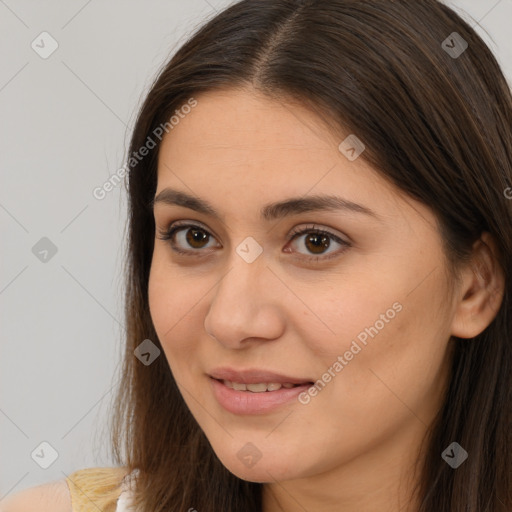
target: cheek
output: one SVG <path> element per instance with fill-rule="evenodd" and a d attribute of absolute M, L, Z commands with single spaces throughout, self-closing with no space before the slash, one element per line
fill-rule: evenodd
<path fill-rule="evenodd" d="M 410 294 L 410 287 L 403 293 L 396 284 L 394 289 L 376 288 L 374 292 L 365 291 L 351 294 L 352 300 L 342 299 L 335 330 L 339 333 L 338 340 L 329 347 L 322 345 L 324 352 L 321 357 L 325 372 L 332 367 L 333 379 L 327 372 L 320 376 L 321 381 L 331 379 L 314 399 L 326 406 L 336 403 L 340 421 L 349 421 L 359 429 L 359 434 L 371 437 L 376 422 L 385 430 L 408 418 L 413 417 L 412 411 L 427 422 L 440 397 L 446 369 L 444 363 L 449 332 L 449 313 L 440 314 L 439 305 L 442 301 L 443 285 L 438 275 Z M 336 317 L 332 306 L 329 315 L 332 323 Z M 342 356 L 343 362 L 339 361 L 338 356 Z"/>
<path fill-rule="evenodd" d="M 316 295 L 307 305 L 311 308 L 304 312 L 301 327 L 304 332 L 309 332 L 310 348 L 327 364 L 326 355 L 334 362 L 337 357 L 352 349 L 352 354 L 347 354 L 348 358 L 363 360 L 363 354 L 368 351 L 372 341 L 389 337 L 392 330 L 400 331 L 401 319 L 405 315 L 402 294 L 399 286 L 392 287 L 383 285 L 381 278 L 367 274 L 363 277 L 345 276 L 341 278 L 339 284 L 331 283 L 328 292 Z"/>
<path fill-rule="evenodd" d="M 172 266 L 166 264 L 161 257 L 155 254 L 151 267 L 148 285 L 148 299 L 151 318 L 157 334 L 170 364 L 177 358 L 187 357 L 186 353 L 193 349 L 193 339 L 198 337 L 192 336 L 190 329 L 201 327 L 196 323 L 191 323 L 190 319 L 195 311 L 194 305 L 200 300 L 201 295 L 205 293 L 206 289 L 202 292 L 187 285 L 179 273 L 173 270 Z"/>
<path fill-rule="evenodd" d="M 164 340 L 162 334 L 168 331 L 172 326 L 173 321 L 175 317 L 176 307 L 178 305 L 176 289 L 178 283 L 175 278 L 165 267 L 158 256 L 158 253 L 155 252 L 151 266 L 148 284 L 148 300 L 151 317 L 156 330 L 163 343 Z"/>

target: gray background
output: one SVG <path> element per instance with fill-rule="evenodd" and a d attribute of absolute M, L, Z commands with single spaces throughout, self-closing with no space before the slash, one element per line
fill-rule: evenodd
<path fill-rule="evenodd" d="M 194 29 L 233 1 L 227 0 L 148 1 L 106 0 L 56 1 L 0 0 L 0 156 L 0 220 L 2 245 L 0 275 L 0 499 L 12 492 L 64 477 L 79 468 L 112 465 L 106 450 L 109 406 L 118 377 L 124 331 L 122 269 L 126 218 L 124 189 L 121 184 L 99 201 L 91 193 L 123 165 L 131 126 L 144 95 L 159 68 Z M 460 0 L 447 2 L 463 14 L 492 48 L 512 84 L 512 45 L 509 25 L 512 18 L 512 0 Z M 40 57 L 30 45 L 45 30 L 58 42 L 58 48 L 47 60 Z M 54 255 L 34 254 L 33 247 L 45 236 L 58 248 Z M 39 466 L 50 463 L 52 451 L 40 443 L 48 442 L 59 455 L 47 470 Z"/>

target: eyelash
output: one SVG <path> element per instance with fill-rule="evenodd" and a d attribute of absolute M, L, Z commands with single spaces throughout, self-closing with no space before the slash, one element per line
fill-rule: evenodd
<path fill-rule="evenodd" d="M 290 235 L 290 242 L 302 235 L 313 233 L 327 236 L 344 247 L 340 250 L 336 251 L 326 256 L 303 256 L 300 258 L 315 262 L 329 260 L 339 256 L 352 245 L 350 243 L 342 239 L 330 232 L 325 230 L 316 228 L 314 224 L 301 229 L 294 230 Z M 186 228 L 192 228 L 212 236 L 211 233 L 200 225 L 176 222 L 170 224 L 166 230 L 158 230 L 159 234 L 158 239 L 168 241 L 173 251 L 182 255 L 188 255 L 194 257 L 202 257 L 199 250 L 183 250 L 176 247 L 173 238 L 176 232 Z"/>

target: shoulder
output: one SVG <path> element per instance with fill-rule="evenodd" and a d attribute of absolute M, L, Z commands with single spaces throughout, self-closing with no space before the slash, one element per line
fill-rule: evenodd
<path fill-rule="evenodd" d="M 85 512 L 101 510 L 114 510 L 121 492 L 124 478 L 129 472 L 126 467 L 95 467 L 78 470 L 63 479 L 47 483 L 17 492 L 0 501 L 0 512 Z"/>
<path fill-rule="evenodd" d="M 0 502 L 0 512 L 72 512 L 72 505 L 70 491 L 66 480 L 62 479 L 26 489 L 9 496 Z"/>

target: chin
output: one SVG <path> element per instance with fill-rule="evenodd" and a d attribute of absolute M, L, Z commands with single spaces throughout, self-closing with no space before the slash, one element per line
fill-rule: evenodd
<path fill-rule="evenodd" d="M 271 452 L 268 454 L 261 453 L 261 458 L 250 460 L 251 447 L 250 445 L 243 450 L 233 453 L 217 455 L 224 466 L 229 471 L 237 477 L 243 480 L 258 483 L 273 483 L 277 481 L 283 481 L 295 479 L 300 477 L 299 470 L 297 464 L 290 464 L 285 455 L 277 452 Z"/>
<path fill-rule="evenodd" d="M 237 477 L 243 480 L 256 483 L 272 483 L 294 479 L 297 475 L 293 475 L 287 471 L 283 472 L 282 468 L 277 468 L 272 465 L 265 465 L 261 462 L 251 468 L 243 467 L 236 463 L 226 467 L 229 471 Z"/>

